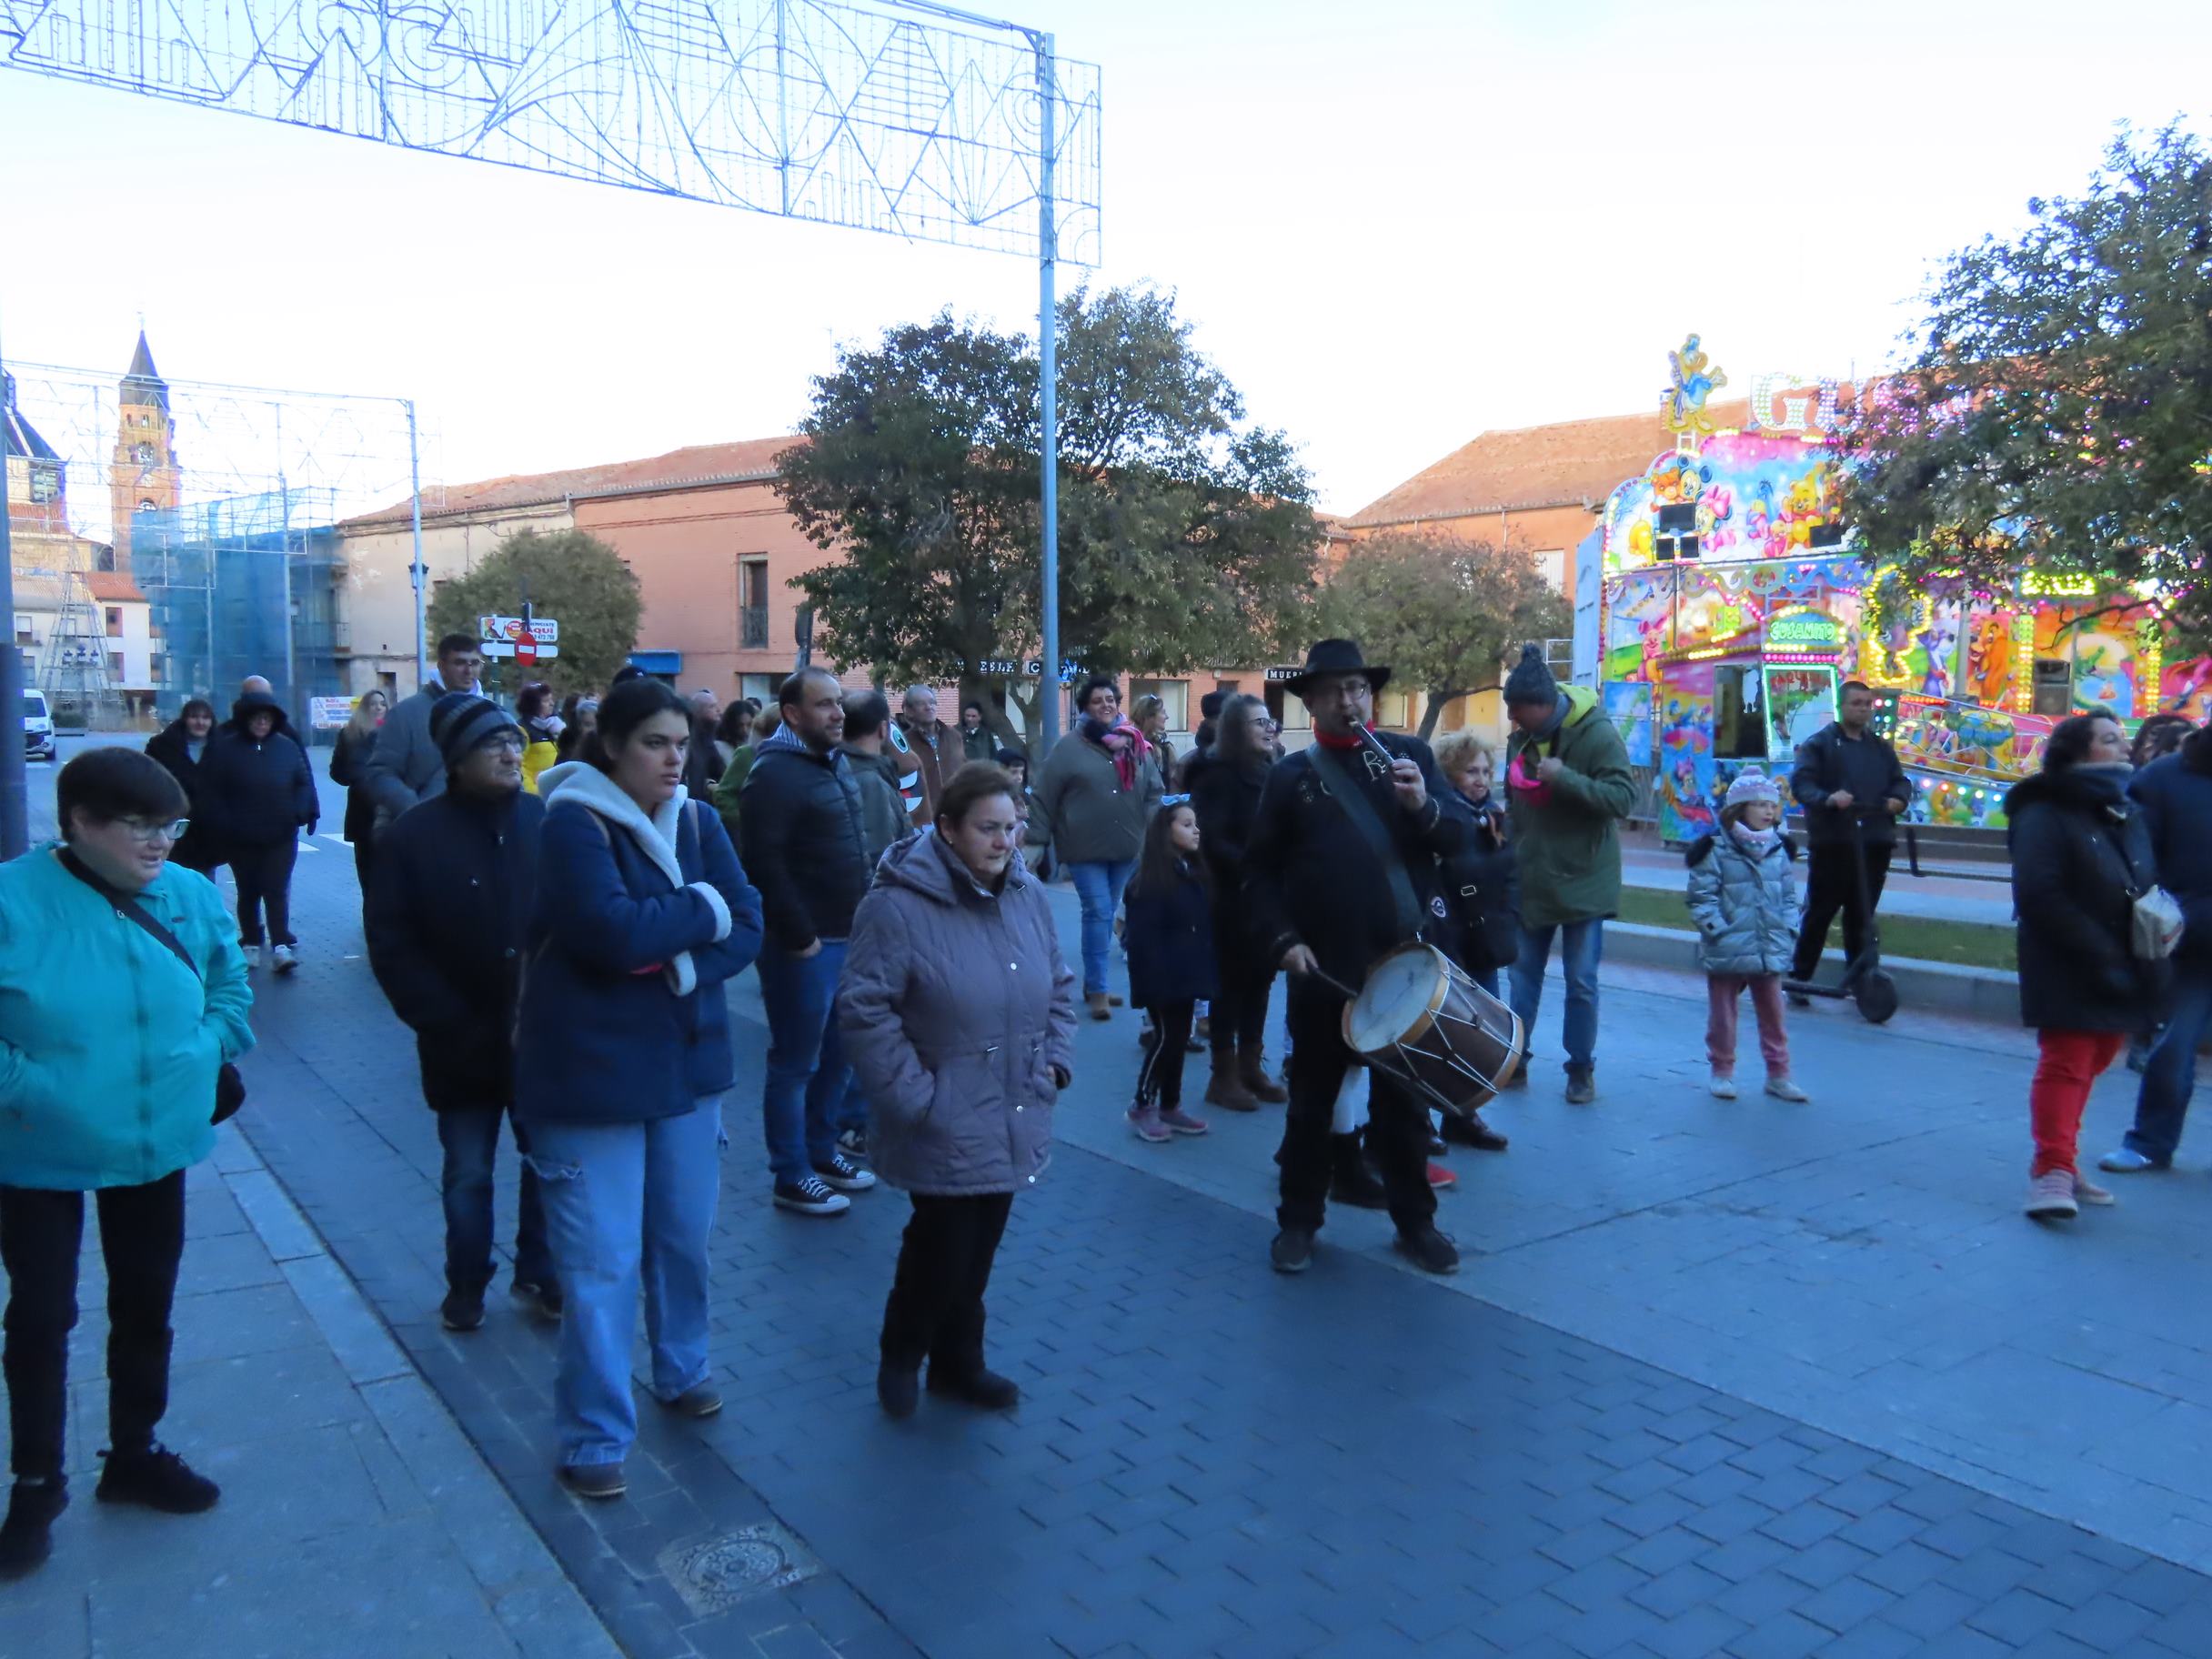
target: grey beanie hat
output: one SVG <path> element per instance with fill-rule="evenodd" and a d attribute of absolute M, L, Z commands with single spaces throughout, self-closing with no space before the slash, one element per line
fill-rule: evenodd
<path fill-rule="evenodd" d="M 1559 695 L 1559 686 L 1544 658 L 1542 648 L 1533 642 L 1523 646 L 1520 659 L 1504 681 L 1503 700 L 1508 708 L 1531 704 L 1555 705 Z"/>

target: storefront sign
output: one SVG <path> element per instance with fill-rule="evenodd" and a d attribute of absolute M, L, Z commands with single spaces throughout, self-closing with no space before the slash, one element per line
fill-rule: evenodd
<path fill-rule="evenodd" d="M 1768 650 L 1803 653 L 1840 651 L 1843 640 L 1841 626 L 1831 617 L 1812 609 L 1797 609 L 1779 613 L 1769 619 L 1765 632 L 1765 646 Z"/>

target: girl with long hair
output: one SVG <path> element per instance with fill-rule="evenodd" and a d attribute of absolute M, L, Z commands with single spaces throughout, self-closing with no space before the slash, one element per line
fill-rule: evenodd
<path fill-rule="evenodd" d="M 1129 1117 L 1134 1134 L 1151 1143 L 1208 1132 L 1206 1123 L 1181 1110 L 1184 1057 L 1198 1002 L 1212 998 L 1219 989 L 1212 940 L 1212 875 L 1201 855 L 1201 833 L 1195 811 L 1186 798 L 1164 801 L 1147 827 L 1137 873 L 1127 890 L 1124 942 L 1129 957 L 1132 1001 L 1150 1015 L 1151 1030 Z"/>
<path fill-rule="evenodd" d="M 1204 1100 L 1226 1110 L 1247 1111 L 1288 1099 L 1285 1090 L 1264 1068 L 1264 1035 L 1275 966 L 1252 935 L 1242 890 L 1244 859 L 1264 787 L 1275 757 L 1262 699 L 1238 693 L 1226 699 L 1218 719 L 1216 741 L 1202 769 L 1193 763 L 1190 788 L 1200 827 L 1202 854 L 1212 875 L 1213 947 L 1220 988 L 1209 1012 L 1213 1070 Z"/>

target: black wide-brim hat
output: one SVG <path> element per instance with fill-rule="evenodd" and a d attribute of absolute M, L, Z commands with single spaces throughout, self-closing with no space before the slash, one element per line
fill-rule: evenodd
<path fill-rule="evenodd" d="M 1365 664 L 1359 643 L 1349 639 L 1329 638 L 1317 641 L 1310 649 L 1302 672 L 1282 682 L 1290 693 L 1303 699 L 1312 681 L 1317 678 L 1352 673 L 1362 673 L 1368 680 L 1372 689 L 1379 692 L 1391 678 L 1392 670 L 1388 666 Z"/>

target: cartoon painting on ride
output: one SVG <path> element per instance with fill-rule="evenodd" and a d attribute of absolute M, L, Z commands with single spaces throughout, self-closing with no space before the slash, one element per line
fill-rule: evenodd
<path fill-rule="evenodd" d="M 1693 335 L 1671 358 L 1662 412 L 1677 445 L 1613 491 L 1601 518 L 1605 575 L 1598 619 L 1600 675 L 1609 713 L 1648 707 L 1661 830 L 1668 840 L 1691 839 L 1714 822 L 1716 798 L 1745 763 L 1787 771 L 1798 744 L 1834 718 L 1836 687 L 1855 677 L 1895 697 L 1893 740 L 1920 788 L 1911 816 L 1919 822 L 2001 829 L 2003 796 L 2012 782 L 2037 768 L 2050 729 L 2070 712 L 2106 709 L 2130 726 L 2158 709 L 2212 718 L 2212 659 L 2174 660 L 2151 608 L 2131 597 L 2026 577 L 1995 590 L 1939 579 L 1916 587 L 1849 542 L 1838 514 L 1841 457 L 1825 441 L 1843 394 L 1835 383 L 1764 374 L 1751 382 L 1749 416 L 1739 430 L 1716 424 L 1706 402 L 1725 381 Z M 1617 689 L 1648 687 L 1648 702 Z"/>

